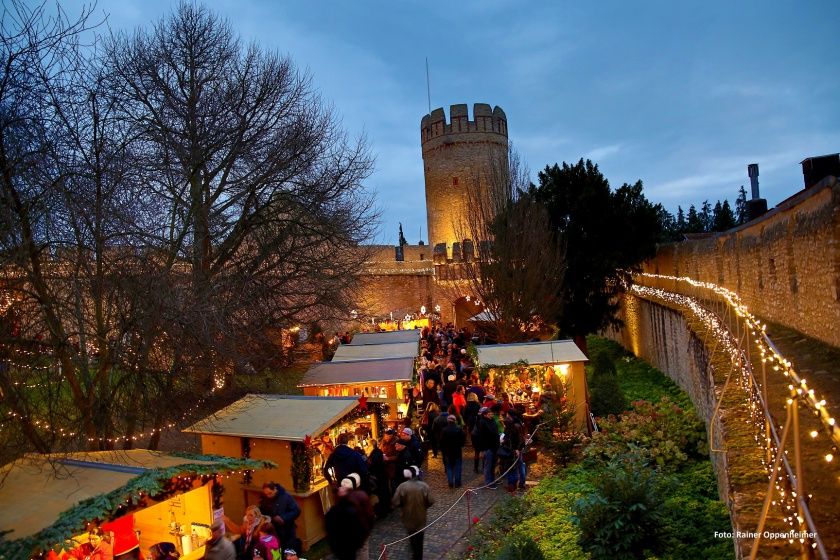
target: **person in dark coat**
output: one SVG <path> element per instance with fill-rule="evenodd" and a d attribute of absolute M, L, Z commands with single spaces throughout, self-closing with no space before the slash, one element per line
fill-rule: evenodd
<path fill-rule="evenodd" d="M 292 548 L 300 552 L 301 544 L 296 535 L 296 525 L 295 520 L 299 517 L 301 510 L 293 496 L 288 494 L 283 486 L 274 482 L 265 482 L 262 488 L 262 495 L 259 506 L 261 513 L 269 517 L 274 527 L 282 549 Z"/>
<path fill-rule="evenodd" d="M 447 376 L 447 380 L 443 387 L 443 400 L 445 404 L 442 408 L 448 408 L 452 403 L 452 397 L 453 393 L 457 390 L 458 386 L 455 375 L 454 370 L 446 369 Z"/>
<path fill-rule="evenodd" d="M 324 475 L 327 480 L 333 487 L 337 487 L 339 482 L 351 473 L 357 473 L 362 477 L 361 489 L 369 492 L 369 478 L 367 461 L 364 455 L 358 452 L 349 446 L 353 436 L 349 433 L 341 433 L 338 438 L 338 444 L 328 458 L 324 466 Z"/>
<path fill-rule="evenodd" d="M 438 446 L 443 429 L 446 427 L 449 414 L 447 411 L 442 411 L 437 417 L 431 428 L 432 430 L 433 436 L 438 443 Z"/>
<path fill-rule="evenodd" d="M 404 428 L 399 434 L 399 438 L 396 445 L 396 449 L 398 454 L 396 464 L 396 478 L 395 483 L 398 485 L 405 480 L 402 476 L 403 472 L 410 467 L 415 466 L 419 468 L 422 462 L 422 446 L 416 436 L 410 428 Z"/>
<path fill-rule="evenodd" d="M 325 522 L 328 543 L 337 560 L 354 560 L 358 558 L 368 558 L 368 552 L 367 541 L 373 526 L 374 514 L 369 495 L 357 487 L 359 476 L 354 473 L 349 477 L 342 480 L 339 487 L 337 501 L 327 512 L 325 516 Z"/>
<path fill-rule="evenodd" d="M 462 460 L 462 451 L 466 441 L 466 436 L 463 429 L 458 424 L 455 415 L 447 415 L 447 425 L 441 433 L 440 446 L 444 465 L 447 477 L 449 488 L 461 487 Z"/>
<path fill-rule="evenodd" d="M 467 394 L 467 403 L 465 407 L 463 417 L 468 433 L 472 434 L 474 430 L 481 406 L 479 401 L 479 397 L 474 393 L 471 392 Z M 474 453 L 473 454 L 474 472 L 479 473 L 479 466 L 480 452 L 473 444 Z"/>
<path fill-rule="evenodd" d="M 519 473 L 519 466 L 513 464 L 519 460 L 523 445 L 522 436 L 522 425 L 515 413 L 511 410 L 505 415 L 504 426 L 504 437 L 497 452 L 499 456 L 500 472 L 506 472 L 507 489 L 512 492 L 516 490 Z"/>
<path fill-rule="evenodd" d="M 373 507 L 377 517 L 384 518 L 390 511 L 390 500 L 392 493 L 386 463 L 384 452 L 381 450 L 377 441 L 373 439 L 373 448 L 368 457 L 369 473 L 372 490 L 375 494 L 378 500 Z"/>
<path fill-rule="evenodd" d="M 484 464 L 483 468 L 485 485 L 489 485 L 493 483 L 495 479 L 495 471 L 500 432 L 491 409 L 487 407 L 482 407 L 479 412 L 479 416 L 476 422 L 476 426 L 473 432 L 473 444 L 475 448 L 483 453 Z"/>
<path fill-rule="evenodd" d="M 440 409 L 436 403 L 432 402 L 427 404 L 425 413 L 421 419 L 420 429 L 428 446 L 426 450 L 431 449 L 433 457 L 437 457 L 438 449 L 438 441 L 435 433 L 433 427 L 439 415 Z"/>

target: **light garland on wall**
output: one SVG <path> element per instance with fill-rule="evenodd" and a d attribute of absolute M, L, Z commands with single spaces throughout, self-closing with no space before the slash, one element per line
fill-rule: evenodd
<path fill-rule="evenodd" d="M 773 345 L 766 333 L 766 325 L 760 321 L 753 315 L 735 292 L 711 283 L 697 281 L 687 277 L 677 277 L 644 273 L 640 273 L 639 277 L 663 280 L 684 283 L 696 288 L 708 290 L 723 300 L 748 326 L 754 338 L 754 342 L 761 356 L 762 362 L 772 364 L 771 369 L 781 373 L 790 380 L 789 388 L 793 398 L 798 399 L 805 404 L 820 421 L 835 446 L 840 446 L 840 427 L 835 419 L 828 413 L 827 402 L 823 397 L 817 398 L 813 389 L 808 387 L 807 381 L 799 376 L 794 369 L 792 363 L 782 355 Z M 832 460 L 826 454 L 827 463 Z"/>
<path fill-rule="evenodd" d="M 778 453 L 778 447 L 766 431 L 763 399 L 749 369 L 740 364 L 748 363 L 748 356 L 741 350 L 732 334 L 723 324 L 717 315 L 700 305 L 695 298 L 663 289 L 635 284 L 630 287 L 631 292 L 641 297 L 685 308 L 701 321 L 714 338 L 716 342 L 729 357 L 738 374 L 737 383 L 748 395 L 747 405 L 754 430 L 754 439 L 765 451 L 769 450 L 774 458 Z M 765 333 L 766 327 L 753 316 L 735 293 L 712 284 L 695 281 L 691 279 L 641 273 L 642 277 L 672 281 L 684 281 L 696 288 L 709 289 L 724 300 L 749 327 L 764 363 L 775 363 L 772 371 L 779 371 L 794 382 L 787 384 L 792 397 L 787 399 L 787 407 L 796 406 L 797 401 L 802 402 L 820 418 L 831 439 L 836 442 L 839 431 L 833 418 L 827 414 L 825 399 L 816 400 L 813 389 L 808 389 L 806 381 L 798 377 L 790 362 L 777 351 Z M 808 525 L 797 509 L 796 479 L 792 474 L 787 459 L 788 449 L 782 457 L 787 470 L 780 463 L 777 473 L 784 474 L 787 485 L 783 484 L 783 478 L 776 475 L 774 486 L 779 498 L 770 502 L 782 512 L 783 520 L 793 529 L 787 541 L 792 544 L 797 540 L 804 545 L 805 539 L 797 535 L 794 529 L 798 524 L 800 534 L 815 532 L 815 528 Z M 773 465 L 762 456 L 761 462 L 770 481 L 774 478 Z M 832 453 L 827 453 L 824 458 L 830 464 L 834 457 Z M 813 429 L 809 434 L 812 439 L 820 435 Z M 817 541 L 810 543 L 812 548 L 817 548 Z"/>

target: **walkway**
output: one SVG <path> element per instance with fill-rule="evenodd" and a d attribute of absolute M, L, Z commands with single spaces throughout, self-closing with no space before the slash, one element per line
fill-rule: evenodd
<path fill-rule="evenodd" d="M 462 557 L 467 545 L 466 539 L 470 528 L 471 518 L 487 519 L 492 513 L 492 506 L 509 495 L 501 484 L 497 490 L 483 489 L 463 498 L 441 519 L 426 531 L 424 543 L 424 560 L 446 560 Z M 424 471 L 424 480 L 431 486 L 436 502 L 428 511 L 430 522 L 451 507 L 464 493 L 467 488 L 483 485 L 483 476 L 473 472 L 472 449 L 468 447 L 465 450 L 465 458 L 462 479 L 463 487 L 459 489 L 449 489 L 440 458 L 434 458 L 429 454 L 427 467 Z M 392 542 L 407 536 L 400 520 L 400 510 L 394 510 L 386 518 L 376 522 L 369 541 L 369 559 L 374 560 L 380 558 L 383 544 Z M 384 557 L 390 560 L 403 560 L 412 558 L 407 538 L 406 540 L 388 548 Z M 335 558 L 330 555 L 329 560 Z"/>

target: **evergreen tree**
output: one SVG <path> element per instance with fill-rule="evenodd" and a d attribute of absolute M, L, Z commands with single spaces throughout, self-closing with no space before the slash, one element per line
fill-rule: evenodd
<path fill-rule="evenodd" d="M 715 206 L 713 214 L 713 227 L 714 231 L 723 232 L 736 226 L 737 224 L 735 215 L 730 206 L 727 199 L 721 204 L 719 200 Z"/>
<path fill-rule="evenodd" d="M 674 216 L 664 208 L 660 203 L 655 206 L 658 214 L 658 220 L 661 226 L 661 230 L 658 242 L 662 243 L 676 241 L 681 239 L 681 234 L 678 230 Z"/>
<path fill-rule="evenodd" d="M 701 217 L 698 213 L 693 203 L 689 208 L 686 221 L 685 233 L 701 233 L 705 231 Z"/>
<path fill-rule="evenodd" d="M 687 226 L 685 214 L 681 206 L 678 206 L 678 210 L 677 215 L 675 227 L 676 227 L 676 231 L 680 234 L 685 233 Z"/>
<path fill-rule="evenodd" d="M 735 207 L 735 213 L 737 221 L 737 225 L 745 223 L 746 219 L 746 215 L 747 196 L 745 188 L 743 185 L 741 185 L 738 196 L 736 200 Z"/>
<path fill-rule="evenodd" d="M 700 213 L 700 219 L 703 227 L 702 231 L 707 232 L 712 230 L 713 219 L 712 214 L 712 208 L 708 200 L 705 200 L 702 205 Z"/>
<path fill-rule="evenodd" d="M 655 255 L 655 244 L 661 237 L 662 228 L 658 206 L 650 203 L 643 194 L 641 180 L 633 185 L 626 184 L 611 193 L 608 181 L 591 161 L 581 159 L 578 163 L 547 166 L 539 175 L 539 186 L 534 188 L 536 199 L 548 208 L 552 225 L 565 242 L 567 269 L 562 283 L 557 286 L 557 298 L 565 303 L 557 324 L 565 335 L 574 337 L 579 346 L 585 349 L 585 336 L 618 322 L 615 316 L 617 309 L 616 297 L 630 277 L 630 273 L 645 259 Z"/>

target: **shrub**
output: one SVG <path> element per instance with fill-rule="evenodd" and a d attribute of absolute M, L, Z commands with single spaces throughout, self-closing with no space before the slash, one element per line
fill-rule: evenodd
<path fill-rule="evenodd" d="M 647 468 L 637 461 L 632 459 L 625 462 L 617 462 L 609 465 L 595 482 L 595 492 L 577 500 L 574 506 L 575 519 L 580 529 L 579 542 L 583 550 L 590 553 L 593 560 L 608 559 L 612 560 L 644 558 L 646 553 L 660 551 L 664 521 L 664 516 L 661 509 L 665 501 L 663 480 L 655 470 Z"/>
<path fill-rule="evenodd" d="M 545 556 L 537 544 L 531 538 L 524 535 L 516 535 L 515 537 L 507 541 L 497 555 L 495 560 L 545 560 Z"/>
<path fill-rule="evenodd" d="M 696 463 L 674 477 L 675 486 L 673 491 L 666 500 L 664 505 L 666 522 L 663 531 L 663 549 L 667 551 L 663 559 L 703 558 L 710 560 L 721 560 L 733 558 L 734 547 L 731 540 L 715 538 L 715 532 L 722 533 L 731 531 L 731 523 L 727 506 L 718 499 L 716 480 L 710 461 Z"/>
<path fill-rule="evenodd" d="M 605 464 L 630 452 L 642 453 L 646 461 L 661 469 L 676 470 L 687 464 L 690 460 L 702 458 L 708 455 L 706 441 L 705 426 L 690 409 L 686 410 L 674 403 L 668 397 L 664 397 L 656 404 L 645 401 L 632 402 L 632 410 L 620 416 L 620 418 L 610 417 L 600 422 L 601 431 L 593 435 L 592 442 L 587 448 L 584 455 L 590 464 Z"/>
<path fill-rule="evenodd" d="M 627 402 L 618 380 L 614 363 L 605 352 L 600 352 L 593 358 L 593 370 L 589 382 L 591 411 L 595 416 L 605 417 L 611 414 L 618 414 L 626 410 Z"/>

